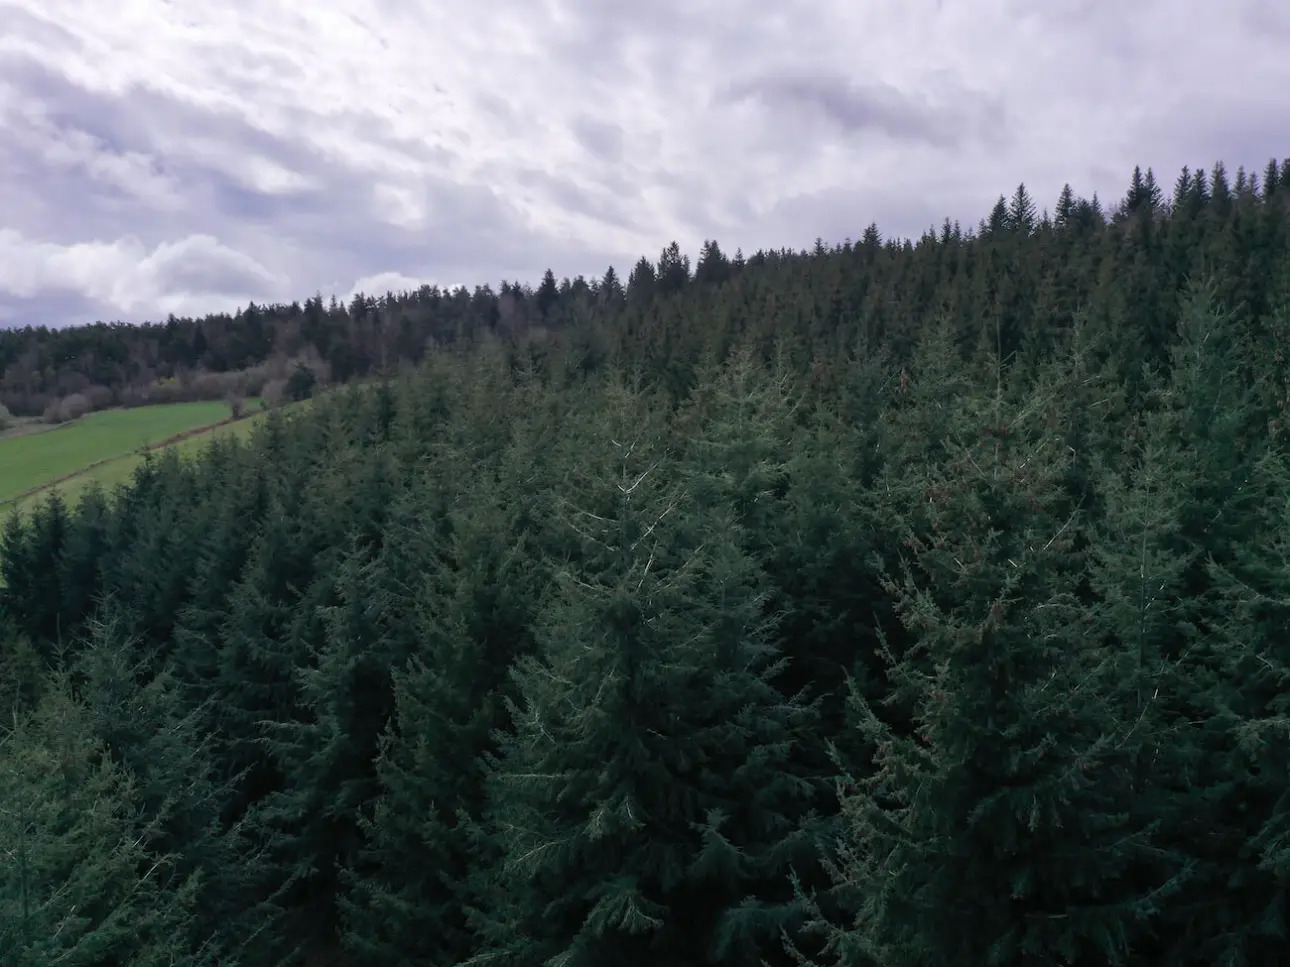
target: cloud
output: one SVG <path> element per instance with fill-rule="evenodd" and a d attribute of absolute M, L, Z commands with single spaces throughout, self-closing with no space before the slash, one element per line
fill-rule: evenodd
<path fill-rule="evenodd" d="M 378 298 L 388 293 L 415 291 L 425 286 L 453 289 L 467 283 L 459 282 L 451 282 L 428 277 L 412 277 L 399 272 L 383 272 L 358 279 L 344 296 L 346 303 L 360 295 Z"/>
<path fill-rule="evenodd" d="M 33 241 L 10 229 L 0 230 L 0 293 L 23 300 L 32 300 L 45 293 L 65 297 L 80 297 L 115 307 L 125 313 L 153 310 L 159 313 L 198 314 L 224 310 L 240 297 L 266 301 L 286 296 L 285 279 L 273 275 L 251 257 L 226 246 L 209 235 L 191 235 L 174 242 L 163 242 L 150 250 L 135 236 L 125 236 L 109 242 L 93 241 L 65 245 Z"/>
<path fill-rule="evenodd" d="M 965 138 L 990 135 L 1003 121 L 1000 103 L 988 103 L 963 90 L 946 92 L 933 101 L 925 97 L 914 97 L 885 82 L 857 82 L 837 71 L 813 72 L 803 70 L 791 73 L 761 74 L 733 84 L 723 92 L 720 102 L 756 101 L 773 117 L 811 121 L 816 116 L 844 135 L 861 135 L 872 132 L 898 142 L 920 143 L 940 148 L 956 148 Z M 993 126 L 982 123 L 988 119 L 994 121 Z"/>
<path fill-rule="evenodd" d="M 675 239 L 693 255 L 705 237 L 746 251 L 855 237 L 873 220 L 889 235 L 915 235 L 947 216 L 972 224 L 1021 180 L 1049 205 L 1067 180 L 1081 193 L 1119 197 L 1135 164 L 1150 166 L 1168 183 L 1183 164 L 1264 167 L 1290 129 L 1290 59 L 1283 56 L 1290 23 L 1275 0 L 1240 0 L 1220 17 L 1198 0 L 1049 0 L 791 0 L 778 4 L 546 0 L 477 2 L 344 0 L 305 7 L 282 0 L 139 0 L 124 6 L 89 0 L 0 0 L 0 225 L 0 324 L 103 317 L 136 320 L 260 301 L 428 279 L 487 284 L 623 268 Z"/>

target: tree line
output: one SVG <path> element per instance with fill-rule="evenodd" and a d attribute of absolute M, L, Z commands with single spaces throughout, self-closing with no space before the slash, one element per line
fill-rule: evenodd
<path fill-rule="evenodd" d="M 199 460 L 151 456 L 126 487 L 10 517 L 0 541 L 0 963 L 579 965 L 1274 964 L 1286 944 L 1290 765 L 1285 696 L 1289 587 L 1286 341 L 1290 336 L 1290 209 L 1280 167 L 1229 182 L 1223 167 L 1183 174 L 1169 200 L 1146 172 L 1112 211 L 1065 191 L 1049 217 L 1020 188 L 972 232 L 950 225 L 915 242 L 883 242 L 874 227 L 855 243 L 735 261 L 704 285 L 677 254 L 670 277 L 643 259 L 615 303 L 581 301 L 557 287 L 547 310 L 566 314 L 545 340 L 465 325 L 411 368 L 319 396 L 306 412 L 271 412 L 249 441 L 217 440 Z"/>
<path fill-rule="evenodd" d="M 1159 343 L 1174 311 L 1171 293 L 1184 275 L 1214 269 L 1263 313 L 1284 227 L 1280 218 L 1290 186 L 1290 162 L 1270 161 L 1262 177 L 1216 165 L 1210 170 L 1182 171 L 1168 196 L 1150 170 L 1135 169 L 1125 198 L 1112 208 L 1064 189 L 1050 211 L 1041 212 L 1023 184 L 970 231 L 949 220 L 915 240 L 884 239 L 873 224 L 856 240 L 828 246 L 819 239 L 811 252 L 782 249 L 730 256 L 715 240 L 706 241 L 693 264 L 674 241 L 653 260 L 642 256 L 623 279 L 611 266 L 600 279 L 558 279 L 550 269 L 537 286 L 513 282 L 449 290 L 429 285 L 412 292 L 356 295 L 347 304 L 318 295 L 285 305 L 249 305 L 236 312 L 139 325 L 108 323 L 63 328 L 33 327 L 0 330 L 0 402 L 19 416 L 37 416 L 77 395 L 92 408 L 261 394 L 266 383 L 281 383 L 302 361 L 323 380 L 345 381 L 393 372 L 402 364 L 419 364 L 430 349 L 470 341 L 484 332 L 521 343 L 561 344 L 603 339 L 603 333 L 656 328 L 675 316 L 674 299 L 705 316 L 705 326 L 729 325 L 731 312 L 779 329 L 784 318 L 816 327 L 850 331 L 862 317 L 863 326 L 908 348 L 910 334 L 928 317 L 953 306 L 965 326 L 992 292 L 1010 341 L 1019 337 L 1021 321 L 1035 312 L 1068 318 L 1075 293 L 1108 295 L 1112 289 L 1096 284 L 1099 273 L 1135 274 L 1139 283 L 1127 304 L 1085 307 L 1140 324 L 1147 338 Z M 973 276 L 976 288 L 969 297 L 962 276 Z M 1027 256 L 1010 251 L 1024 237 Z"/>

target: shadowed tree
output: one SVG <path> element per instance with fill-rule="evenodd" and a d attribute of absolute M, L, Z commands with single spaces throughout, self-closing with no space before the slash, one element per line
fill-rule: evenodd
<path fill-rule="evenodd" d="M 108 757 L 83 708 L 71 698 L 65 681 L 57 681 L 32 713 L 12 716 L 0 728 L 0 876 L 0 963 L 7 967 L 46 967 L 53 964 L 99 967 L 120 964 L 161 967 L 218 963 L 212 951 L 189 948 L 188 920 L 195 900 L 194 880 L 169 881 L 173 858 L 148 850 L 148 829 L 140 829 L 135 815 L 137 787 L 127 771 Z"/>
<path fill-rule="evenodd" d="M 793 903 L 786 879 L 790 863 L 813 855 L 811 828 L 801 820 L 813 787 L 787 769 L 797 743 L 813 720 L 812 709 L 779 693 L 772 682 L 781 668 L 764 607 L 765 579 L 743 550 L 738 525 L 729 511 L 704 510 L 686 500 L 646 398 L 615 384 L 593 424 L 582 426 L 575 452 L 564 455 L 571 476 L 555 502 L 573 541 L 535 628 L 539 652 L 517 662 L 513 729 L 490 764 L 485 828 L 502 850 L 499 864 L 481 874 L 488 886 L 474 915 L 481 946 L 469 963 L 564 964 L 750 963 L 773 952 L 778 932 L 792 921 Z"/>

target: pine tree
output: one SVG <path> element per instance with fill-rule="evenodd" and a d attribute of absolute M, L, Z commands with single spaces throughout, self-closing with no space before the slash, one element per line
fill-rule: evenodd
<path fill-rule="evenodd" d="M 136 788 L 128 772 L 105 756 L 82 707 L 72 699 L 65 679 L 54 683 L 33 713 L 16 715 L 0 729 L 0 897 L 0 963 L 7 967 L 45 967 L 52 964 L 86 965 L 128 964 L 151 967 L 216 963 L 209 952 L 185 946 L 195 897 L 190 883 L 167 883 L 173 858 L 150 852 L 135 820 Z"/>
<path fill-rule="evenodd" d="M 1217 312 L 1210 287 L 1196 281 L 1184 301 L 1169 375 L 1157 378 L 1131 435 L 1141 438 L 1142 453 L 1130 467 L 1128 507 L 1142 524 L 1130 525 L 1115 513 L 1126 497 L 1108 497 L 1108 532 L 1126 540 L 1118 563 L 1104 559 L 1093 583 L 1108 587 L 1112 575 L 1125 592 L 1126 612 L 1120 623 L 1157 682 L 1142 701 L 1154 744 L 1151 756 L 1142 765 L 1140 808 L 1158 826 L 1152 838 L 1163 871 L 1183 880 L 1153 925 L 1147 950 L 1165 963 L 1221 963 L 1252 935 L 1241 884 L 1247 880 L 1242 854 L 1250 842 L 1251 807 L 1257 808 L 1259 782 L 1250 780 L 1247 762 L 1236 751 L 1243 724 L 1232 721 L 1244 683 L 1230 678 L 1233 656 L 1221 629 L 1231 630 L 1231 602 L 1216 594 L 1213 575 L 1231 567 L 1243 548 L 1254 547 L 1265 538 L 1258 526 L 1268 485 L 1258 472 L 1265 452 L 1254 429 L 1262 423 L 1235 354 L 1230 317 Z"/>
<path fill-rule="evenodd" d="M 59 564 L 68 527 L 68 513 L 59 491 L 55 488 L 31 510 L 25 519 L 17 509 L 7 517 L 0 543 L 0 608 L 33 641 L 43 646 L 63 640 L 64 626 Z"/>
<path fill-rule="evenodd" d="M 1173 413 L 1148 404 L 1122 423 L 1121 453 L 1094 458 L 1099 516 L 1090 536 L 1086 582 L 1091 601 L 1087 634 L 1120 660 L 1124 683 L 1131 683 L 1129 713 L 1136 726 L 1126 747 L 1135 751 L 1131 767 L 1133 799 L 1125 812 L 1133 824 L 1149 831 L 1150 855 L 1134 879 L 1155 888 L 1154 908 L 1145 911 L 1141 922 L 1128 931 L 1129 945 L 1138 958 L 1157 963 L 1157 938 L 1175 929 L 1176 909 L 1194 871 L 1184 843 L 1195 832 L 1188 815 L 1199 815 L 1208 792 L 1191 793 L 1196 734 L 1185 698 L 1196 684 L 1188 675 L 1195 667 L 1178 661 L 1195 633 L 1201 606 L 1186 594 L 1187 575 L 1197 559 L 1194 551 L 1179 540 L 1186 511 L 1186 493 L 1195 473 L 1184 450 L 1178 447 L 1172 433 Z M 1145 400 L 1159 399 L 1160 384 L 1154 376 L 1146 383 Z M 1179 835 L 1180 824 L 1193 830 Z"/>
<path fill-rule="evenodd" d="M 1055 211 L 1055 223 L 1057 227 L 1063 228 L 1069 225 L 1075 213 L 1075 200 L 1073 190 L 1070 184 L 1065 183 L 1059 197 Z"/>
<path fill-rule="evenodd" d="M 18 632 L 7 622 L 0 618 L 0 715 L 27 712 L 32 708 L 41 693 L 48 669 L 28 637 Z"/>
<path fill-rule="evenodd" d="M 216 771 L 210 736 L 203 733 L 204 708 L 185 705 L 182 691 L 168 670 L 156 671 L 140 640 L 126 632 L 118 604 L 113 603 L 91 621 L 74 667 L 86 723 L 115 763 L 132 778 L 132 818 L 140 842 L 171 860 L 155 874 L 156 886 L 167 894 L 192 896 L 193 908 L 176 939 L 182 939 L 189 950 L 205 950 L 213 956 L 239 948 L 255 950 L 262 925 L 255 907 L 246 900 L 257 884 L 259 858 L 241 827 L 226 828 L 221 818 L 233 795 L 237 777 L 221 778 Z"/>
<path fill-rule="evenodd" d="M 691 280 L 690 258 L 682 253 L 677 242 L 673 241 L 661 251 L 657 265 L 657 280 L 658 292 L 663 295 L 681 292 Z"/>
<path fill-rule="evenodd" d="M 347 662 L 392 670 L 393 688 L 383 681 L 377 690 L 394 698 L 393 718 L 381 736 L 375 767 L 376 793 L 371 811 L 359 821 L 364 843 L 344 872 L 344 944 L 362 963 L 449 962 L 469 954 L 471 936 L 466 918 L 470 869 L 479 861 L 473 831 L 484 801 L 481 756 L 494 748 L 493 734 L 508 723 L 503 698 L 509 691 L 508 671 L 516 656 L 531 650 L 530 616 L 545 577 L 530 559 L 538 525 L 531 507 L 544 476 L 544 443 L 540 410 L 522 408 L 527 418 L 513 420 L 511 446 L 484 461 L 471 453 L 441 454 L 446 479 L 426 484 L 449 499 L 442 521 L 427 520 L 428 494 L 415 490 L 402 502 L 379 563 L 360 595 L 371 616 L 359 623 L 373 640 L 346 653 Z M 355 734 L 352 725 L 335 729 L 336 741 Z M 336 698 L 343 700 L 354 691 L 341 687 Z"/>
<path fill-rule="evenodd" d="M 642 256 L 634 266 L 629 276 L 627 288 L 628 302 L 638 307 L 643 307 L 652 302 L 656 292 L 658 283 L 656 270 L 654 264 L 647 258 Z"/>
<path fill-rule="evenodd" d="M 699 283 L 717 285 L 724 283 L 731 277 L 731 269 L 729 261 L 716 240 L 705 240 L 694 273 L 694 280 Z"/>
<path fill-rule="evenodd" d="M 1262 184 L 1265 202 L 1278 192 L 1280 176 L 1278 161 L 1274 158 L 1269 160 L 1263 177 Z"/>
<path fill-rule="evenodd" d="M 739 528 L 730 517 L 689 506 L 673 478 L 676 468 L 660 445 L 644 399 L 620 387 L 578 442 L 574 470 L 561 501 L 564 519 L 578 539 L 536 628 L 540 653 L 519 661 L 515 673 L 520 699 L 511 706 L 515 729 L 491 760 L 487 827 L 504 851 L 500 865 L 486 873 L 487 899 L 475 913 L 482 946 L 471 963 L 565 964 L 749 963 L 767 955 L 792 912 L 786 877 L 790 863 L 810 856 L 810 830 L 798 820 L 812 785 L 792 777 L 788 768 L 796 741 L 811 721 L 810 710 L 779 694 L 773 684 L 779 661 L 768 639 L 764 580 L 740 548 Z"/>
<path fill-rule="evenodd" d="M 618 310 L 625 304 L 626 292 L 618 275 L 613 266 L 609 266 L 601 279 L 598 294 L 600 300 L 605 307 L 611 311 Z"/>
<path fill-rule="evenodd" d="M 230 616 L 231 592 L 251 553 L 252 546 L 268 508 L 267 477 L 274 467 L 268 455 L 234 441 L 215 445 L 207 454 L 205 465 L 205 502 L 208 519 L 195 546 L 195 560 L 184 606 L 175 618 L 173 672 L 195 705 L 207 700 L 219 665 L 219 634 Z"/>
<path fill-rule="evenodd" d="M 68 531 L 59 558 L 63 614 L 67 614 L 69 626 L 76 628 L 91 611 L 98 598 L 102 585 L 101 568 L 108 546 L 107 522 L 108 516 L 107 497 L 96 484 L 92 484 L 80 497 L 74 510 L 70 515 Z"/>
<path fill-rule="evenodd" d="M 1129 963 L 1133 924 L 1152 910 L 1151 893 L 1131 881 L 1151 848 L 1145 827 L 1128 819 L 1135 750 L 1143 743 L 1131 713 L 1135 677 L 1092 636 L 1075 537 L 1086 525 L 1065 487 L 1070 453 L 1043 420 L 1055 388 L 1008 394 L 1000 383 L 992 398 L 976 392 L 956 399 L 942 456 L 931 461 L 902 460 L 888 469 L 893 492 L 909 495 L 892 506 L 903 531 L 903 558 L 887 579 L 906 633 L 886 643 L 888 697 L 880 701 L 852 692 L 865 760 L 839 763 L 848 784 L 843 800 L 844 829 L 833 866 L 838 902 L 852 906 L 849 922 L 815 921 L 837 963 L 919 964 Z"/>
<path fill-rule="evenodd" d="M 540 313 L 544 319 L 548 318 L 552 309 L 559 300 L 559 292 L 553 271 L 548 268 L 545 272 L 541 283 L 536 294 L 536 302 Z"/>
<path fill-rule="evenodd" d="M 1025 236 L 1029 236 L 1035 231 L 1037 224 L 1037 206 L 1024 184 L 1019 184 L 1008 205 L 1006 224 L 1010 230 Z"/>
<path fill-rule="evenodd" d="M 1209 563 L 1219 613 L 1213 622 L 1219 693 L 1215 718 L 1226 739 L 1223 767 L 1230 786 L 1229 807 L 1218 815 L 1230 829 L 1230 847 L 1211 882 L 1216 892 L 1201 930 L 1190 933 L 1190 950 L 1214 963 L 1233 967 L 1276 962 L 1290 937 L 1290 760 L 1286 741 L 1290 731 L 1290 651 L 1285 634 L 1290 610 L 1290 465 L 1283 452 L 1268 452 L 1255 467 L 1251 484 L 1261 498 L 1254 515 L 1257 537 L 1236 549 L 1230 564 Z"/>
<path fill-rule="evenodd" d="M 298 715 L 280 715 L 262 722 L 264 749 L 283 779 L 255 807 L 254 825 L 272 833 L 271 857 L 279 883 L 277 902 L 290 917 L 291 932 L 323 947 L 334 945 L 339 929 L 335 909 L 340 869 L 357 855 L 360 811 L 376 794 L 373 769 L 376 741 L 388 718 L 390 701 L 389 667 L 401 656 L 384 636 L 382 605 L 387 603 L 374 588 L 372 554 L 366 549 L 355 546 L 335 570 L 340 602 L 321 607 L 326 625 L 324 640 L 293 671 L 301 708 Z"/>

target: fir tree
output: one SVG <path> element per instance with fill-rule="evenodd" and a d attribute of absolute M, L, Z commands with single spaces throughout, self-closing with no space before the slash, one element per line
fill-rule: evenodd
<path fill-rule="evenodd" d="M 1024 236 L 1028 236 L 1034 232 L 1037 226 L 1037 206 L 1024 184 L 1019 184 L 1008 204 L 1006 223 L 1009 229 Z"/>
<path fill-rule="evenodd" d="M 896 505 L 905 550 L 887 582 L 906 634 L 886 645 L 888 696 L 882 702 L 852 693 L 867 762 L 841 763 L 847 783 L 843 801 L 844 830 L 833 867 L 839 902 L 852 905 L 852 920 L 829 927 L 816 920 L 837 963 L 913 964 L 1129 963 L 1133 924 L 1152 911 L 1152 893 L 1131 880 L 1151 848 L 1147 829 L 1129 813 L 1135 750 L 1144 742 L 1132 714 L 1135 677 L 1091 636 L 1074 537 L 1085 526 L 1064 485 L 1069 457 L 1042 419 L 1050 392 L 1009 403 L 1000 384 L 993 399 L 975 394 L 958 398 L 943 456 L 927 465 L 902 461 L 888 470 L 911 498 Z"/>
<path fill-rule="evenodd" d="M 53 644 L 64 640 L 63 601 L 59 565 L 68 528 L 68 513 L 59 491 L 55 488 L 31 510 L 27 520 L 16 510 L 7 517 L 0 543 L 0 607 L 35 643 Z"/>
<path fill-rule="evenodd" d="M 508 723 L 503 698 L 509 692 L 508 669 L 517 655 L 530 651 L 530 616 L 544 577 L 531 559 L 536 526 L 530 489 L 541 479 L 543 440 L 526 421 L 516 420 L 512 445 L 488 461 L 474 461 L 477 479 L 467 479 L 469 454 L 440 458 L 459 470 L 441 523 L 426 520 L 427 494 L 416 489 L 401 504 L 380 560 L 361 596 L 370 610 L 370 621 L 356 624 L 377 640 L 347 653 L 346 661 L 392 671 L 393 718 L 380 737 L 371 814 L 359 820 L 364 844 L 346 868 L 343 900 L 345 946 L 365 964 L 399 964 L 411 959 L 446 963 L 469 954 L 471 936 L 466 918 L 470 870 L 490 856 L 478 852 L 473 836 L 484 798 L 481 756 L 494 748 L 493 733 Z M 334 728 L 334 743 L 353 735 L 352 724 Z M 377 691 L 390 695 L 390 684 L 382 680 Z M 342 700 L 355 693 L 344 687 L 336 697 Z M 429 485 L 446 488 L 451 478 Z"/>
<path fill-rule="evenodd" d="M 664 295 L 681 292 L 691 280 L 690 259 L 680 251 L 678 243 L 673 241 L 661 251 L 657 265 L 657 283 L 659 295 Z"/>
<path fill-rule="evenodd" d="M 1290 464 L 1282 452 L 1267 453 L 1254 469 L 1252 485 L 1261 498 L 1254 516 L 1260 536 L 1237 548 L 1229 565 L 1209 564 L 1219 603 L 1213 633 L 1217 664 L 1216 723 L 1226 738 L 1225 776 L 1230 784 L 1229 808 L 1218 815 L 1231 830 L 1230 847 L 1211 881 L 1213 901 L 1198 931 L 1194 926 L 1186 936 L 1192 953 L 1231 967 L 1276 962 L 1290 937 L 1290 757 L 1286 752 L 1290 728 L 1290 652 L 1284 632 L 1290 617 Z"/>
<path fill-rule="evenodd" d="M 541 283 L 536 294 L 536 302 L 540 313 L 544 319 L 549 317 L 553 308 L 559 299 L 559 292 L 553 271 L 548 268 L 545 272 Z"/>
<path fill-rule="evenodd" d="M 115 603 L 89 623 L 87 638 L 77 657 L 74 670 L 87 724 L 116 764 L 132 777 L 133 817 L 140 843 L 171 860 L 154 875 L 158 890 L 193 897 L 193 909 L 179 929 L 188 950 L 206 950 L 213 956 L 238 949 L 255 950 L 262 926 L 246 895 L 257 886 L 259 857 L 241 827 L 226 828 L 221 817 L 233 795 L 237 776 L 226 780 L 217 775 L 210 736 L 203 734 L 204 708 L 189 705 L 169 670 L 156 671 L 139 640 L 126 632 Z"/>
<path fill-rule="evenodd" d="M 128 772 L 105 756 L 82 707 L 72 699 L 65 679 L 54 683 L 34 712 L 14 716 L 0 731 L 0 899 L 0 962 L 7 967 L 46 967 L 51 964 L 100 965 L 133 963 L 144 967 L 217 963 L 209 952 L 186 946 L 188 921 L 195 898 L 190 883 L 167 883 L 172 857 L 150 853 L 136 821 L 136 788 Z"/>
<path fill-rule="evenodd" d="M 512 706 L 515 730 L 491 761 L 487 826 L 502 848 L 502 861 L 487 874 L 488 896 L 475 913 L 482 944 L 472 963 L 652 964 L 686 962 L 749 963 L 764 955 L 792 912 L 786 878 L 790 862 L 810 856 L 810 831 L 799 819 L 812 785 L 793 778 L 786 767 L 811 712 L 774 689 L 778 659 L 768 639 L 764 580 L 739 546 L 738 527 L 729 515 L 705 512 L 686 503 L 674 480 L 675 466 L 651 435 L 643 399 L 619 390 L 581 445 L 563 514 L 579 539 L 537 626 L 539 655 L 519 660 L 515 674 L 520 697 Z"/>
<path fill-rule="evenodd" d="M 1139 808 L 1157 825 L 1152 838 L 1162 871 L 1183 881 L 1153 925 L 1143 948 L 1168 963 L 1221 962 L 1250 935 L 1241 893 L 1233 887 L 1246 879 L 1240 857 L 1248 844 L 1250 807 L 1258 798 L 1243 758 L 1234 752 L 1239 729 L 1231 717 L 1241 685 L 1227 680 L 1233 656 L 1218 629 L 1231 627 L 1228 604 L 1215 594 L 1212 575 L 1230 566 L 1243 548 L 1259 542 L 1259 509 L 1268 484 L 1257 473 L 1264 452 L 1249 429 L 1259 423 L 1237 364 L 1229 326 L 1216 310 L 1209 287 L 1197 281 L 1183 306 L 1169 375 L 1150 381 L 1142 412 L 1127 434 L 1142 449 L 1128 469 L 1130 491 L 1120 496 L 1108 485 L 1108 533 L 1131 538 L 1115 558 L 1104 555 L 1092 577 L 1103 597 L 1113 601 L 1111 578 L 1123 589 L 1120 634 L 1157 682 L 1140 700 L 1152 740 L 1151 755 L 1141 763 Z M 1126 506 L 1135 523 L 1127 523 L 1117 505 Z"/>

